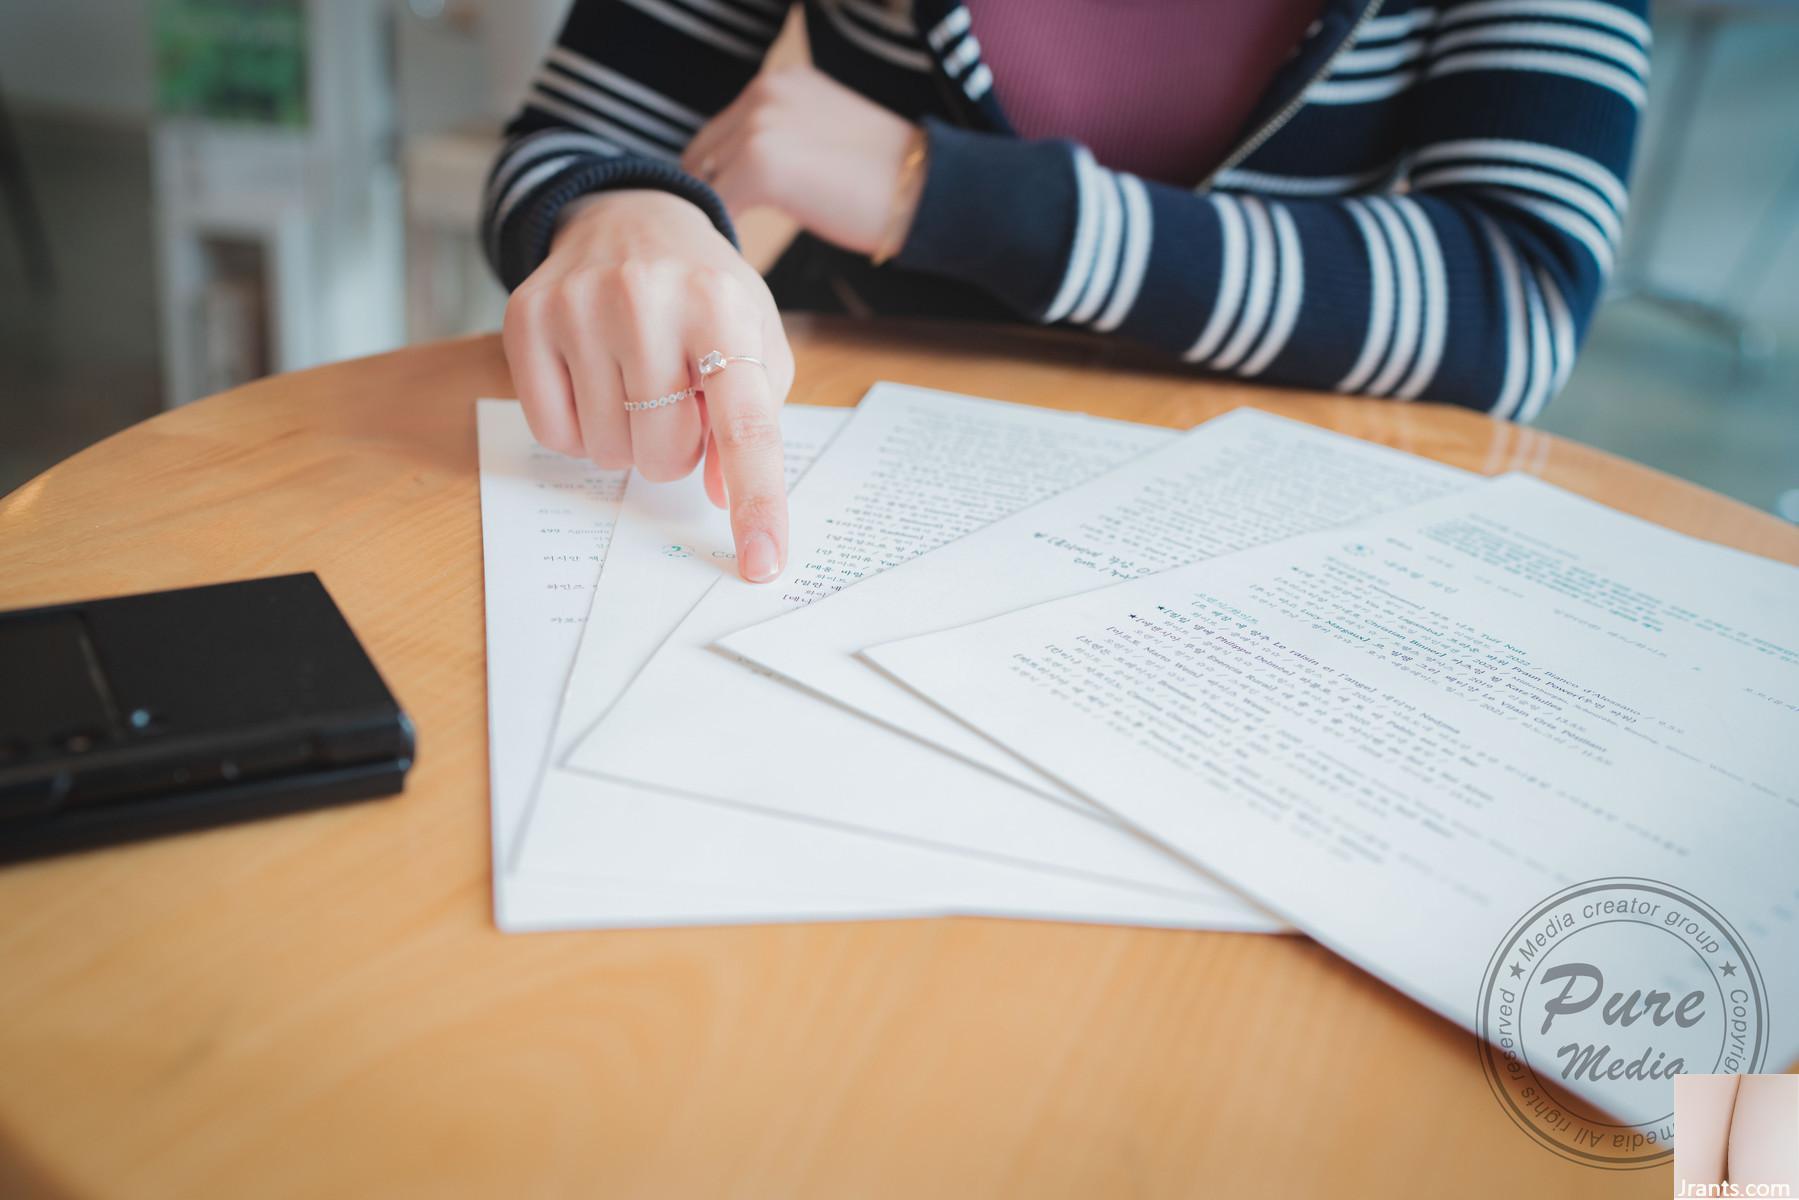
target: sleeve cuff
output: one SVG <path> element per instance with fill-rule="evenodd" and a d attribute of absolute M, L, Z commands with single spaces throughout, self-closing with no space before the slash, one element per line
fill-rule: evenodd
<path fill-rule="evenodd" d="M 642 157 L 590 158 L 558 173 L 516 204 L 503 220 L 497 239 L 496 273 L 509 292 L 516 287 L 546 258 L 561 209 L 575 199 L 602 191 L 626 189 L 654 189 L 680 196 L 700 208 L 723 236 L 738 246 L 734 227 L 723 202 L 708 185 L 670 163 Z"/>
<path fill-rule="evenodd" d="M 1058 140 L 1031 141 L 957 128 L 926 117 L 927 173 L 913 220 L 895 264 L 903 268 L 940 275 L 981 286 L 1023 315 L 1039 319 L 1048 309 L 1062 280 L 1078 214 L 1078 192 L 1072 143 Z"/>

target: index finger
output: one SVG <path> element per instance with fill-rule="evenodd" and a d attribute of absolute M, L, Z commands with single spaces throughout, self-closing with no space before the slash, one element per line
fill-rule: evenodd
<path fill-rule="evenodd" d="M 766 367 L 760 361 L 761 342 L 746 325 L 739 332 L 699 348 L 694 358 L 701 362 L 713 349 L 727 357 L 724 367 L 700 380 L 726 491 L 740 575 L 750 582 L 768 582 L 779 576 L 786 562 L 788 526 L 783 447 L 778 408 Z"/>

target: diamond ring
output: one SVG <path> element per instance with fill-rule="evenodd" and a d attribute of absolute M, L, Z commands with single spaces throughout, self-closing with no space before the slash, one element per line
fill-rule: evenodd
<path fill-rule="evenodd" d="M 714 349 L 698 361 L 698 372 L 702 380 L 725 370 L 729 364 L 741 362 L 753 364 L 766 370 L 766 364 L 759 358 L 746 355 L 727 356 Z"/>

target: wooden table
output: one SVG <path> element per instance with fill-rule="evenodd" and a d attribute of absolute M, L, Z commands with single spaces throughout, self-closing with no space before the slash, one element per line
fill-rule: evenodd
<path fill-rule="evenodd" d="M 1529 1196 L 1669 1195 L 1669 1170 L 1613 1174 L 1570 1164 L 1529 1142 L 1500 1109 L 1478 1069 L 1472 1038 L 1304 939 L 968 920 L 502 937 L 490 922 L 481 573 L 473 399 L 511 391 L 496 340 L 484 336 L 267 380 L 152 419 L 75 456 L 0 502 L 0 608 L 310 569 L 322 576 L 420 728 L 422 756 L 403 798 L 0 870 L 0 1196 L 1103 1196 L 1439 1194 Z M 1517 468 L 1679 530 L 1799 563 L 1799 531 L 1716 495 L 1556 438 L 1446 408 L 1255 390 L 1132 368 L 1096 349 L 978 331 L 867 329 L 795 320 L 799 402 L 849 404 L 875 379 L 892 379 L 1183 427 L 1246 403 L 1489 473 Z"/>

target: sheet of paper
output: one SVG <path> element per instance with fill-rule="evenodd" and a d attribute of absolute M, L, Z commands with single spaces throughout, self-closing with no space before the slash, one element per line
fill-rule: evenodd
<path fill-rule="evenodd" d="M 949 628 L 1199 560 L 1350 522 L 1446 494 L 1475 480 L 1469 473 L 1409 454 L 1249 409 L 1239 409 L 1206 423 L 1098 477 L 820 601 L 722 638 L 719 646 L 864 714 L 1032 786 L 1052 786 L 1041 774 L 855 657 L 865 647 Z"/>
<path fill-rule="evenodd" d="M 710 503 L 692 479 L 656 485 L 631 472 L 621 500 L 613 505 L 613 522 L 584 627 L 596 629 L 595 636 L 579 636 L 539 775 L 560 765 L 581 735 L 599 720 L 687 612 L 717 579 L 736 570 L 727 516 Z M 852 413 L 852 409 L 794 405 L 783 408 L 782 426 L 787 484 L 790 489 Z"/>
<path fill-rule="evenodd" d="M 550 776 L 563 791 L 542 797 L 524 837 L 520 863 L 507 881 L 499 910 L 501 927 L 516 932 L 551 929 L 969 916 L 1137 926 L 1274 932 L 1287 927 L 1258 914 L 1204 916 L 1183 896 L 1145 894 L 1142 890 L 961 853 L 708 798 L 659 793 L 601 778 L 578 776 L 574 787 L 561 770 Z"/>
<path fill-rule="evenodd" d="M 534 777 L 547 749 L 563 680 L 578 645 L 624 492 L 627 475 L 553 453 L 535 444 L 517 402 L 484 398 L 477 405 L 489 701 L 489 748 L 493 861 L 497 877 L 510 860 L 514 838 L 529 803 Z"/>
<path fill-rule="evenodd" d="M 771 612 L 800 605 L 969 531 L 1168 439 L 1165 431 L 885 384 L 872 389 L 855 417 L 795 489 L 790 568 L 782 583 L 757 588 L 729 577 L 718 582 L 566 762 L 571 768 L 691 795 L 706 796 L 1029 865 L 1066 875 L 1140 888 L 1155 920 L 1163 920 L 1170 900 L 1187 904 L 1193 925 L 1270 929 L 1266 916 L 1086 806 L 1057 803 L 737 663 L 708 648 L 719 636 Z"/>
<path fill-rule="evenodd" d="M 577 648 L 620 507 L 627 473 L 604 471 L 535 446 L 517 402 L 483 399 L 477 404 L 488 661 L 490 783 L 496 920 L 504 929 L 555 928 L 592 924 L 653 924 L 741 920 L 865 918 L 915 915 L 918 905 L 825 892 L 768 897 L 746 892 L 731 881 L 666 880 L 656 877 L 653 859 L 644 859 L 641 879 L 609 878 L 592 871 L 579 880 L 520 877 L 508 872 L 537 773 L 548 750 L 561 692 Z M 641 844 L 681 847 L 692 831 L 674 824 L 685 808 L 652 796 L 654 821 L 639 821 Z M 627 788 L 609 794 L 621 807 L 630 801 Z"/>
<path fill-rule="evenodd" d="M 1289 917 L 1299 927 L 1443 1014 L 1471 1028 L 1483 970 L 1513 923 L 1562 886 L 1615 875 L 1659 881 L 1701 897 L 1741 931 L 1759 963 L 1773 1014 L 1799 1013 L 1799 898 L 1791 858 L 1799 839 L 1799 634 L 1799 571 L 1680 537 L 1522 476 L 1507 476 L 1395 514 L 1210 561 L 865 652 L 870 659 L 962 719 Z M 1799 1053 L 1799 1026 L 1775 1018 L 1771 1070 Z"/>
<path fill-rule="evenodd" d="M 530 821 L 518 834 L 514 871 L 495 870 L 496 920 L 510 930 L 768 921 L 868 919 L 974 913 L 1059 920 L 1185 925 L 1192 921 L 1185 902 L 1149 903 L 1135 891 L 935 850 L 725 803 L 663 794 L 553 769 L 544 777 Z M 540 638 L 527 647 L 518 631 L 569 629 L 567 591 L 545 585 L 570 581 L 567 550 L 606 544 L 605 566 L 581 642 L 580 661 L 593 672 L 570 682 L 555 737 L 565 739 L 589 724 L 729 561 L 729 527 L 692 480 L 661 486 L 634 479 L 621 506 L 607 486 L 553 487 L 571 481 L 604 482 L 605 472 L 531 449 L 518 406 L 506 401 L 481 403 L 486 539 L 490 551 L 489 620 L 499 637 L 489 692 L 496 728 L 535 733 L 531 720 L 548 720 L 558 680 L 568 674 L 569 637 Z M 849 412 L 790 406 L 783 414 L 790 479 L 800 473 Z M 529 776 L 503 767 L 523 761 L 528 746 L 495 743 L 495 814 L 514 810 L 511 799 Z M 554 514 L 540 513 L 546 489 L 559 495 Z M 509 552 L 542 537 L 535 556 Z M 608 542 L 603 533 L 614 507 L 620 515 Z"/>

